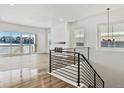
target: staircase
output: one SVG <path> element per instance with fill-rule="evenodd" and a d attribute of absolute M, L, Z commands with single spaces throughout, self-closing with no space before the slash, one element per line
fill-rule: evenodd
<path fill-rule="evenodd" d="M 98 74 L 95 70 L 90 64 L 88 60 L 89 58 L 89 54 L 88 54 L 86 58 L 83 53 L 78 51 L 77 53 L 76 49 L 53 49 L 55 50 L 50 50 L 50 58 L 49 71 L 52 75 L 57 77 L 77 87 L 95 88 L 103 88 L 104 86 L 104 82 L 103 80 Z M 89 53 L 89 48 L 88 47 L 88 52 L 86 53 Z"/>

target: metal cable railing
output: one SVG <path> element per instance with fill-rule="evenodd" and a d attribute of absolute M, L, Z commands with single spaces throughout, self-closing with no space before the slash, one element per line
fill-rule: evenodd
<path fill-rule="evenodd" d="M 58 75 L 63 77 L 76 83 L 77 83 L 77 86 L 81 86 L 79 85 L 84 84 L 88 87 L 91 88 L 102 88 L 104 87 L 104 83 L 103 79 L 102 79 L 91 65 L 88 60 L 87 57 L 86 57 L 81 53 L 74 51 L 77 49 L 72 49 L 70 50 L 72 51 L 67 51 L 71 49 L 66 49 L 61 50 L 63 49 L 58 50 L 54 49 L 55 50 L 50 50 L 50 57 L 49 72 L 52 73 L 58 74 Z M 88 48 L 88 52 L 89 54 L 89 50 Z"/>

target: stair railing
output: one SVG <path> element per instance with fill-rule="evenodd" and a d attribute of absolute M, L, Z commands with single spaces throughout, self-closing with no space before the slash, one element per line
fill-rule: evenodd
<path fill-rule="evenodd" d="M 49 55 L 50 59 L 49 70 L 50 73 L 55 72 L 59 72 L 58 74 L 68 79 L 77 83 L 77 86 L 80 86 L 81 84 L 81 83 L 86 85 L 87 87 L 92 88 L 104 88 L 104 82 L 103 80 L 92 66 L 89 62 L 89 53 L 87 58 L 86 56 L 85 58 L 84 54 L 78 52 L 77 53 L 75 47 L 74 49 L 70 48 L 71 49 L 65 49 L 61 50 L 61 49 L 56 50 L 54 49 L 55 50 L 50 50 L 50 57 Z M 88 54 L 89 52 L 89 47 L 88 49 Z M 62 72 L 59 70 L 63 70 Z"/>

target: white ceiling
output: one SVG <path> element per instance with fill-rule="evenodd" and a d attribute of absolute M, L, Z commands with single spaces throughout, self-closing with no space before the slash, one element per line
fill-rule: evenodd
<path fill-rule="evenodd" d="M 34 26 L 41 27 L 51 27 L 51 25 L 56 23 L 60 21 L 60 22 L 65 21 L 71 21 L 83 18 L 99 13 L 105 12 L 107 7 L 110 7 L 111 9 L 124 8 L 124 6 L 123 4 L 119 5 L 100 5 L 91 4 L 93 5 L 87 4 L 75 4 L 71 5 L 67 4 L 61 5 L 57 4 L 59 5 L 50 4 L 46 5 L 39 4 L 35 5 L 37 4 L 28 5 L 30 4 L 25 4 L 21 5 L 16 5 L 12 6 L 8 5 L 0 5 L 0 20 L 16 23 L 21 24 Z"/>

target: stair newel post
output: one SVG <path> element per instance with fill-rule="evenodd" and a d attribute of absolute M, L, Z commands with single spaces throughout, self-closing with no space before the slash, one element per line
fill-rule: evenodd
<path fill-rule="evenodd" d="M 51 73 L 51 49 L 50 51 L 49 54 L 50 52 L 49 57 L 49 73 Z"/>
<path fill-rule="evenodd" d="M 104 80 L 103 82 L 103 89 L 104 87 Z"/>
<path fill-rule="evenodd" d="M 78 53 L 78 86 L 80 86 L 80 53 Z"/>

